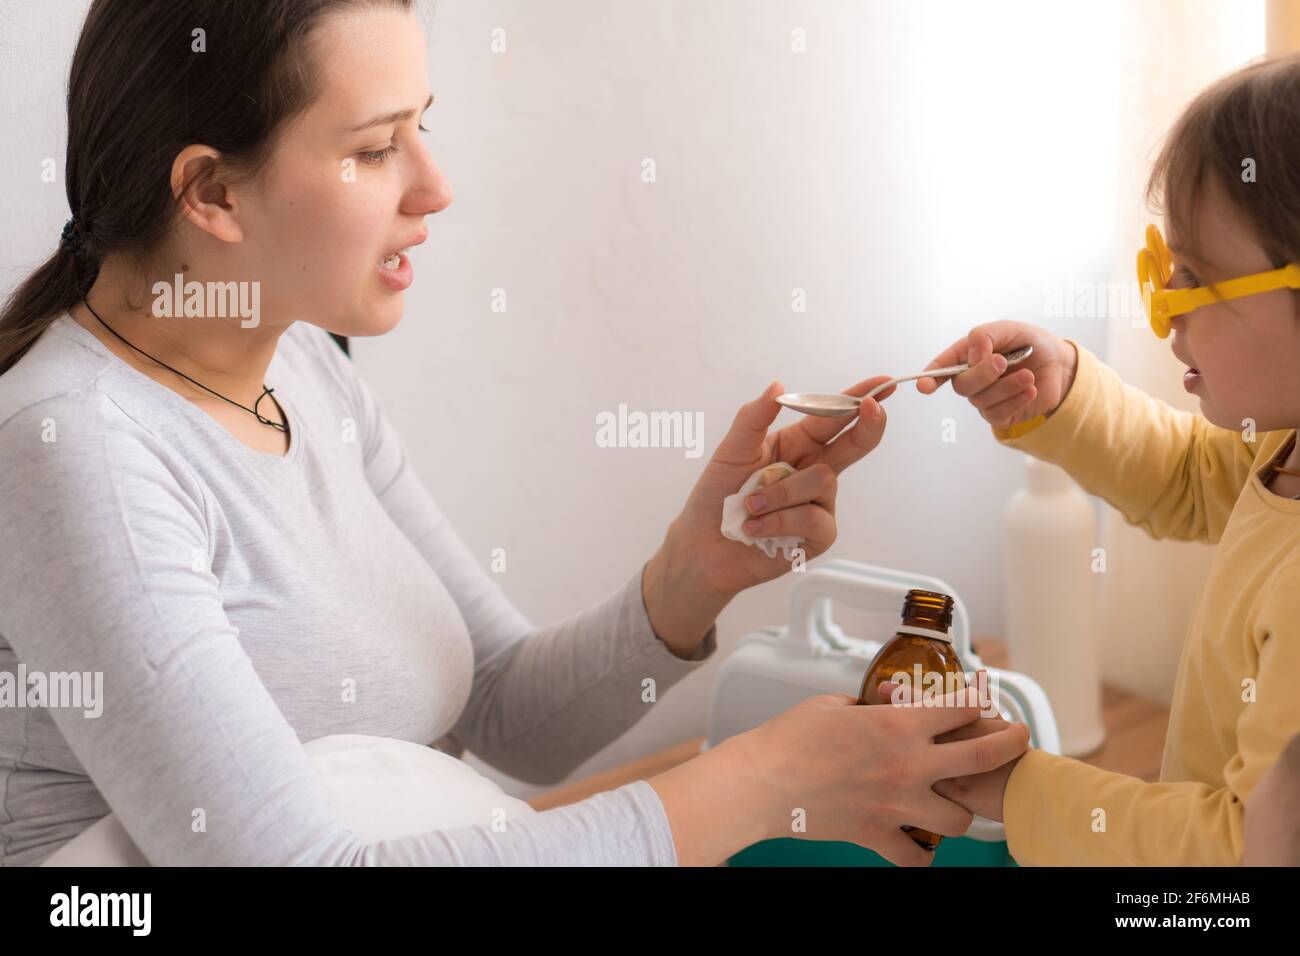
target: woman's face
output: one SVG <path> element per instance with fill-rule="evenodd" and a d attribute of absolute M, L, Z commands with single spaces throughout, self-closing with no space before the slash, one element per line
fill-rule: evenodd
<path fill-rule="evenodd" d="M 421 139 L 421 118 L 431 99 L 426 76 L 424 33 L 415 15 L 383 5 L 330 15 L 315 34 L 322 95 L 289 127 L 253 191 L 257 197 L 240 210 L 245 249 L 262 280 L 263 312 L 285 322 L 300 320 L 346 336 L 382 335 L 398 324 L 404 308 L 402 287 L 409 284 L 411 266 L 404 260 L 396 276 L 381 270 L 380 262 L 392 253 L 424 241 L 427 234 L 424 217 L 451 204 L 453 192 Z"/>
<path fill-rule="evenodd" d="M 1177 359 L 1200 373 L 1184 380 L 1199 399 L 1203 415 L 1216 426 L 1241 431 L 1253 422 L 1253 430 L 1259 432 L 1300 426 L 1300 393 L 1296 392 L 1296 369 L 1300 359 L 1300 318 L 1297 311 L 1297 292 L 1284 289 L 1206 305 L 1172 319 L 1171 347 Z M 1208 284 L 1276 268 L 1244 219 L 1216 187 L 1210 187 L 1199 206 L 1194 237 L 1178 236 L 1171 227 L 1169 241 L 1175 267 L 1171 287 L 1182 288 Z"/>

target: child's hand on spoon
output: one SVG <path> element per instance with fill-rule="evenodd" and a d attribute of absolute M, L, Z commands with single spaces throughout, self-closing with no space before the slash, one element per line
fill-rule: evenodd
<path fill-rule="evenodd" d="M 1073 346 L 1049 332 L 1035 326 L 1009 321 L 999 321 L 978 326 L 938 355 L 926 368 L 938 370 L 963 360 L 971 367 L 952 378 L 953 391 L 967 399 L 993 427 L 1004 428 L 1044 415 L 1050 416 L 1065 398 L 1073 382 L 1077 359 Z M 1023 360 L 1017 369 L 1007 374 L 1008 365 L 999 353 L 1024 347 L 1032 346 L 1032 353 Z M 947 377 L 924 376 L 917 380 L 917 389 L 924 394 L 933 394 Z"/>
<path fill-rule="evenodd" d="M 824 417 L 841 417 L 855 413 L 864 399 L 874 398 L 877 394 L 899 383 L 926 377 L 926 372 L 933 368 L 933 377 L 944 377 L 963 373 L 971 367 L 969 361 L 941 368 L 932 365 L 924 371 L 904 376 L 890 378 L 875 386 L 861 398 L 848 393 L 786 393 L 777 398 L 778 403 L 793 410 L 809 415 Z M 1030 356 L 1034 350 L 1031 344 L 1000 355 L 1004 361 L 1002 368 L 1020 363 Z"/>

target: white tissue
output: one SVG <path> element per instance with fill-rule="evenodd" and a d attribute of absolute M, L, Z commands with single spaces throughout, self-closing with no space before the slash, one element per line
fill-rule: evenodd
<path fill-rule="evenodd" d="M 783 479 L 797 470 L 786 462 L 777 462 L 759 469 L 752 474 L 737 492 L 725 498 L 723 505 L 721 531 L 724 537 L 749 545 L 756 545 L 770 558 L 775 557 L 779 547 L 787 560 L 794 560 L 793 550 L 804 542 L 804 536 L 780 536 L 757 538 L 752 537 L 743 530 L 743 524 L 750 516 L 743 502 L 754 491 Z"/>

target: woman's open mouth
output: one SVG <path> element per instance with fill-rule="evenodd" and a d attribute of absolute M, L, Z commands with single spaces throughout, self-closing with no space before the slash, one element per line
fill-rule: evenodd
<path fill-rule="evenodd" d="M 409 259 L 406 254 L 405 250 L 400 250 L 382 259 L 379 263 L 379 275 L 388 286 L 395 291 L 402 291 L 409 287 L 413 280 L 413 270 Z"/>

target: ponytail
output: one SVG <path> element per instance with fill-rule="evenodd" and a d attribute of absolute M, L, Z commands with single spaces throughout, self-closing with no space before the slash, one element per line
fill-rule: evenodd
<path fill-rule="evenodd" d="M 41 334 L 64 312 L 81 300 L 92 285 L 98 272 L 98 261 L 90 255 L 76 255 L 65 243 L 61 243 L 53 255 L 9 296 L 0 312 L 0 375 L 5 372 L 22 357 Z"/>

